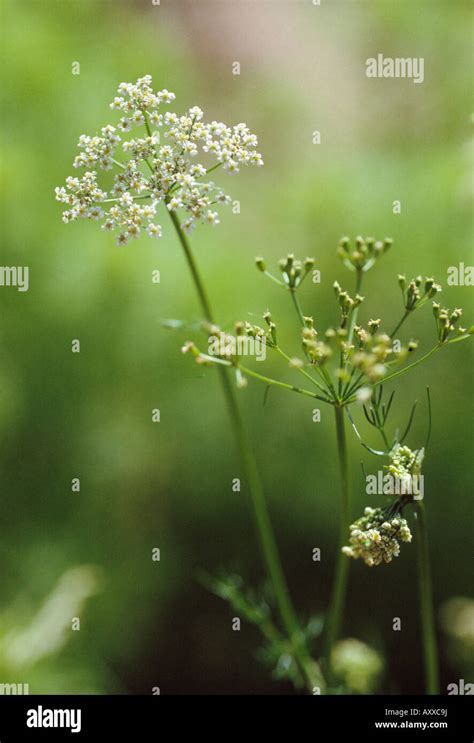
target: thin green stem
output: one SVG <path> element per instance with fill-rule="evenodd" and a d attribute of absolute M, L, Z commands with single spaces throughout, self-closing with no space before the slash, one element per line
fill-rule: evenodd
<path fill-rule="evenodd" d="M 357 321 L 359 306 L 357 306 L 352 312 L 349 330 L 348 337 L 348 343 L 349 347 L 352 342 L 354 331 L 355 326 Z M 358 268 L 357 273 L 355 295 L 359 294 L 361 288 L 363 276 L 362 270 Z"/>
<path fill-rule="evenodd" d="M 316 366 L 314 367 L 327 386 L 335 401 L 337 398 L 336 390 L 333 385 L 329 374 L 326 369 L 322 366 Z M 296 290 L 289 288 L 293 304 L 302 326 L 303 328 L 305 325 L 304 316 L 298 299 L 296 295 Z"/>
<path fill-rule="evenodd" d="M 420 613 L 422 636 L 424 666 L 426 690 L 427 694 L 439 694 L 439 676 L 438 653 L 434 617 L 431 573 L 427 532 L 424 505 L 423 501 L 416 501 L 416 510 L 418 561 L 418 570 Z"/>
<path fill-rule="evenodd" d="M 108 198 L 110 199 L 105 199 L 101 201 L 93 202 L 98 204 L 109 203 L 118 202 L 122 200 L 119 198 Z M 152 194 L 148 194 L 144 195 L 140 195 L 134 196 L 134 200 L 140 200 L 150 198 L 152 197 Z"/>
<path fill-rule="evenodd" d="M 249 490 L 259 539 L 266 568 L 271 581 L 280 616 L 292 648 L 295 661 L 308 690 L 312 692 L 314 686 L 324 687 L 317 665 L 310 659 L 298 622 L 288 589 L 270 519 L 254 453 L 249 441 L 238 407 L 234 389 L 232 385 L 226 367 L 218 366 L 221 381 Z M 208 322 L 214 323 L 213 313 L 188 240 L 181 228 L 178 217 L 174 211 L 168 211 L 171 218 L 191 272 L 203 313 Z"/>
<path fill-rule="evenodd" d="M 290 294 L 297 313 L 300 319 L 303 326 L 304 326 L 304 316 L 300 305 L 297 297 L 295 289 L 290 289 Z"/>
<path fill-rule="evenodd" d="M 347 536 L 350 519 L 350 490 L 348 464 L 347 445 L 345 431 L 344 406 L 335 406 L 335 416 L 340 474 L 341 496 L 341 510 L 340 529 L 338 545 L 338 552 L 336 558 L 336 567 L 329 609 L 326 622 L 325 631 L 324 656 L 327 673 L 331 675 L 330 663 L 331 653 L 340 633 L 347 589 L 349 562 L 348 558 L 341 552 Z"/>
<path fill-rule="evenodd" d="M 113 158 L 110 158 L 113 163 L 119 167 L 125 170 L 127 166 L 124 164 L 118 161 Z"/>
<path fill-rule="evenodd" d="M 421 357 L 407 366 L 382 378 L 382 379 L 370 385 L 371 387 L 375 387 L 399 376 L 414 368 L 431 356 L 433 353 L 441 348 L 441 344 L 439 342 L 431 349 L 425 354 Z"/>
<path fill-rule="evenodd" d="M 324 393 L 327 395 L 328 393 L 328 388 L 322 385 L 310 374 L 304 369 L 300 367 L 296 367 L 298 371 L 316 386 Z M 274 349 L 284 358 L 289 362 L 292 360 L 290 358 L 277 344 Z"/>
<path fill-rule="evenodd" d="M 218 163 L 211 167 L 206 170 L 206 175 L 212 172 L 217 169 L 223 165 L 223 162 L 218 162 Z"/>
<path fill-rule="evenodd" d="M 254 378 L 268 385 L 276 386 L 287 390 L 296 392 L 300 394 L 332 404 L 332 401 L 307 389 L 301 388 L 290 383 L 287 383 L 268 377 L 243 366 L 240 363 L 235 366 L 241 370 L 244 374 Z"/>
<path fill-rule="evenodd" d="M 390 335 L 390 338 L 393 338 L 395 334 L 400 328 L 403 324 L 410 314 L 410 310 L 406 310 L 405 313 L 400 320 Z"/>
<path fill-rule="evenodd" d="M 436 345 L 420 358 L 407 366 L 392 373 L 369 385 L 370 387 L 374 388 L 408 372 L 409 370 L 414 368 L 430 357 L 432 354 L 441 349 L 444 344 L 438 342 Z M 345 404 L 350 404 L 356 400 L 352 390 L 349 397 L 346 396 L 344 400 Z"/>

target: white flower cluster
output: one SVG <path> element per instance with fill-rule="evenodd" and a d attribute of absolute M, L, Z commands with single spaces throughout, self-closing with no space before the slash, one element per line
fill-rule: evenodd
<path fill-rule="evenodd" d="M 399 540 L 403 542 L 411 542 L 412 536 L 406 520 L 400 517 L 396 517 L 388 520 L 384 509 L 366 507 L 363 516 L 350 526 L 350 545 L 342 548 L 344 554 L 355 559 L 361 558 L 369 566 L 379 565 L 383 562 L 388 563 L 395 557 L 399 556 L 400 548 Z"/>
<path fill-rule="evenodd" d="M 161 237 L 162 229 L 155 221 L 157 206 L 163 201 L 170 211 L 183 210 L 187 215 L 181 226 L 188 232 L 200 221 L 213 224 L 219 224 L 219 215 L 215 205 L 230 204 L 231 198 L 212 181 L 204 180 L 209 172 L 221 166 L 230 173 L 238 172 L 241 165 L 263 165 L 262 156 L 257 151 L 257 137 L 242 123 L 229 127 L 220 122 L 203 123 L 203 111 L 195 105 L 183 117 L 171 112 L 160 113 L 158 108 L 175 100 L 175 95 L 167 90 L 154 93 L 151 86 L 152 78 L 147 74 L 135 83 L 121 83 L 110 107 L 124 114 L 116 126 L 108 125 L 101 129 L 101 135 L 92 136 L 81 135 L 78 145 L 81 151 L 74 161 L 74 168 L 88 168 L 83 179 L 67 178 L 65 187 L 56 188 L 56 199 L 69 207 L 63 214 L 63 221 L 69 222 L 79 218 L 104 219 L 102 227 L 106 230 L 120 230 L 116 241 L 120 245 L 126 244 L 130 238 L 137 238 L 144 229 L 152 237 Z M 117 172 L 113 179 L 113 185 L 109 192 L 99 190 L 96 169 L 108 171 L 116 168 Z M 134 126 L 144 127 L 144 136 L 123 141 L 119 133 L 129 132 Z M 216 161 L 209 167 L 195 161 L 200 152 L 207 158 Z M 121 143 L 121 152 L 129 159 L 123 162 L 116 160 L 115 155 Z M 105 203 L 112 205 L 104 210 Z"/>

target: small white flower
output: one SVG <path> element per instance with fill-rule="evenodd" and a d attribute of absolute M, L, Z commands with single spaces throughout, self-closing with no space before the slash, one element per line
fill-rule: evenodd
<path fill-rule="evenodd" d="M 160 226 L 153 223 L 150 223 L 146 229 L 147 233 L 150 237 L 157 237 L 157 238 L 162 236 L 162 230 Z"/>
<path fill-rule="evenodd" d="M 143 124 L 145 119 L 143 114 L 141 110 L 135 110 L 132 115 L 131 120 L 132 120 L 134 124 L 139 125 Z"/>
<path fill-rule="evenodd" d="M 219 224 L 220 222 L 218 217 L 218 213 L 214 211 L 208 210 L 206 213 L 205 217 L 205 221 L 210 224 Z"/>
<path fill-rule="evenodd" d="M 122 117 L 118 123 L 117 126 L 122 132 L 129 132 L 132 128 L 132 124 L 130 119 L 125 117 Z"/>
<path fill-rule="evenodd" d="M 128 225 L 127 231 L 130 238 L 136 239 L 139 237 L 140 233 L 140 229 L 137 224 L 131 223 L 133 224 Z"/>
<path fill-rule="evenodd" d="M 123 246 L 127 245 L 128 241 L 127 233 L 123 232 L 121 232 L 116 238 L 116 244 L 119 246 Z"/>
<path fill-rule="evenodd" d="M 111 104 L 110 103 L 110 108 L 114 110 L 120 110 L 123 106 L 124 101 L 122 97 L 115 97 Z"/>
<path fill-rule="evenodd" d="M 91 208 L 89 212 L 89 217 L 95 221 L 99 220 L 103 218 L 104 214 L 103 210 L 99 207 L 95 207 Z"/>

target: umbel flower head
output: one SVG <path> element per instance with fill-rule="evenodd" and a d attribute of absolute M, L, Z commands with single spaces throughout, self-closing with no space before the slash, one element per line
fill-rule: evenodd
<path fill-rule="evenodd" d="M 80 151 L 73 164 L 76 169 L 86 169 L 83 176 L 66 178 L 66 187 L 56 187 L 56 199 L 68 207 L 63 213 L 63 221 L 67 223 L 82 217 L 102 221 L 102 228 L 107 231 L 118 230 L 117 244 L 122 245 L 144 232 L 153 237 L 161 237 L 162 229 L 156 220 L 157 206 L 163 201 L 170 211 L 182 210 L 187 214 L 181 226 L 188 232 L 200 221 L 211 224 L 219 224 L 218 205 L 231 203 L 231 197 L 205 176 L 220 166 L 229 173 L 237 173 L 242 165 L 263 165 L 263 159 L 257 151 L 257 138 L 243 122 L 230 127 L 219 121 L 204 123 L 202 110 L 195 105 L 182 115 L 161 109 L 175 100 L 175 95 L 167 90 L 153 92 L 151 75 L 146 75 L 135 83 L 121 83 L 110 107 L 122 115 L 116 126 L 107 124 L 95 136 L 81 135 L 78 144 Z M 97 181 L 98 171 L 115 171 L 112 187 L 107 191 L 101 189 Z M 124 140 L 123 135 L 136 127 L 139 136 Z M 200 154 L 211 164 L 196 161 Z"/>
<path fill-rule="evenodd" d="M 384 668 L 384 663 L 379 653 L 366 644 L 354 638 L 346 638 L 336 644 L 331 654 L 331 667 L 335 675 L 349 687 L 354 693 L 366 694 L 373 691 Z"/>
<path fill-rule="evenodd" d="M 387 509 L 366 507 L 363 516 L 350 526 L 350 545 L 342 548 L 344 554 L 355 559 L 361 558 L 369 567 L 391 562 L 393 558 L 398 556 L 400 551 L 400 542 L 409 542 L 413 539 L 406 520 L 397 514 L 394 518 L 390 518 L 387 513 Z"/>

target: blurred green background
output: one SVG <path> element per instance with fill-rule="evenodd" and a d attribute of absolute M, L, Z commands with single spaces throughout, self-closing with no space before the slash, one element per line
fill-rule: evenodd
<path fill-rule="evenodd" d="M 255 655 L 260 639 L 252 627 L 231 631 L 232 610 L 198 583 L 197 571 L 236 570 L 255 588 L 264 580 L 246 492 L 232 493 L 231 481 L 242 474 L 214 370 L 198 369 L 179 349 L 193 330 L 166 330 L 161 321 L 178 317 L 191 327 L 200 317 L 194 290 L 170 221 L 160 242 L 144 238 L 121 249 L 95 224 L 85 220 L 65 227 L 52 190 L 71 174 L 78 136 L 118 119 L 107 107 L 119 83 L 150 73 L 156 87 L 175 91 L 177 112 L 198 104 L 209 119 L 247 123 L 258 135 L 266 167 L 219 179 L 241 206 L 240 215 L 224 210 L 219 228 L 200 226 L 191 238 L 221 324 L 259 317 L 268 306 L 286 332 L 286 349 L 297 354 L 300 336 L 287 297 L 253 268 L 254 255 L 264 255 L 269 265 L 288 252 L 314 256 L 323 278 L 320 286 L 306 285 L 300 299 L 321 330 L 335 322 L 334 278 L 350 290 L 352 278 L 337 260 L 335 249 L 341 235 L 392 236 L 395 246 L 367 277 L 362 320 L 380 316 L 392 325 L 401 312 L 397 273 L 434 275 L 444 286 L 443 304 L 464 307 L 467 325 L 472 321 L 472 287 L 446 287 L 447 267 L 471 262 L 472 145 L 469 100 L 471 88 L 468 2 L 447 2 L 279 2 L 144 0 L 2 0 L 3 171 L 1 264 L 30 266 L 30 291 L 0 288 L 1 581 L 0 586 L 0 681 L 30 682 L 30 692 L 150 693 L 155 685 L 164 693 L 287 693 L 291 685 L 274 681 Z M 256 382 L 238 393 L 261 467 L 267 497 L 293 597 L 302 619 L 321 613 L 327 605 L 337 537 L 338 485 L 334 427 L 330 408 L 322 408 L 322 423 L 313 424 L 311 401 L 273 390 L 263 406 L 263 388 Z M 452 596 L 469 596 L 471 581 L 472 356 L 467 343 L 453 345 L 397 384 L 395 421 L 402 427 L 413 402 L 431 385 L 434 423 L 425 469 L 436 608 Z M 387 656 L 386 693 L 423 692 L 415 571 L 415 546 L 412 542 L 391 565 L 372 570 L 353 562 L 344 634 L 370 642 Z M 425 57 L 425 81 L 366 79 L 365 59 L 377 55 Z M 366 503 L 359 460 L 376 469 L 351 436 L 355 517 Z M 39 659 L 16 659 L 7 646 L 38 624 Z M 435 336 L 430 309 L 412 317 L 405 330 L 427 348 Z M 442 686 L 459 678 L 460 668 L 442 649 Z M 428 419 L 420 412 L 408 443 L 416 448 L 424 439 Z M 45 600 L 55 590 L 60 597 L 55 610 L 37 619 Z M 265 371 L 291 380 L 291 373 L 271 357 Z M 72 614 L 81 618 L 81 632 L 61 632 Z M 76 566 L 87 566 L 57 588 L 60 577 Z M 393 616 L 402 617 L 402 632 L 392 632 Z M 322 548 L 322 562 L 312 562 L 312 547 Z M 73 477 L 81 478 L 80 494 L 70 491 Z M 71 354 L 71 340 L 80 339 L 81 354 Z M 161 424 L 152 424 L 151 410 L 161 409 Z M 161 284 L 151 283 L 152 270 L 161 270 Z M 161 562 L 150 559 L 153 547 L 161 548 Z M 401 215 L 391 213 L 395 199 L 401 200 Z M 232 75 L 232 62 L 240 61 L 241 75 Z M 321 131 L 321 145 L 312 143 L 314 130 Z M 80 62 L 80 76 L 70 73 L 75 61 Z"/>

